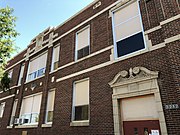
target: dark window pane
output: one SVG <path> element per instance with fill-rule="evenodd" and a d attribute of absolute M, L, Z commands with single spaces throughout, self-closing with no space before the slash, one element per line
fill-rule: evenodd
<path fill-rule="evenodd" d="M 117 41 L 117 45 L 118 57 L 123 56 L 127 54 L 130 54 L 131 53 L 145 48 L 143 36 L 143 33 L 141 32 L 139 33 L 134 35 L 118 42 Z"/>
<path fill-rule="evenodd" d="M 138 129 L 136 128 L 134 128 L 134 135 L 138 135 Z"/>
<path fill-rule="evenodd" d="M 84 57 L 88 55 L 89 55 L 89 46 L 88 46 L 84 48 L 83 49 L 83 55 Z"/>
<path fill-rule="evenodd" d="M 76 106 L 75 109 L 75 119 L 76 121 L 81 120 L 88 120 L 88 105 L 83 105 L 85 106 Z"/>
<path fill-rule="evenodd" d="M 78 50 L 78 54 L 76 55 L 78 55 L 78 59 L 82 58 L 83 56 L 83 49 L 79 49 L 81 50 Z"/>
<path fill-rule="evenodd" d="M 78 57 L 77 58 L 79 59 L 84 57 L 88 55 L 89 55 L 89 46 L 87 46 L 79 50 L 78 51 L 78 55 L 77 53 Z"/>

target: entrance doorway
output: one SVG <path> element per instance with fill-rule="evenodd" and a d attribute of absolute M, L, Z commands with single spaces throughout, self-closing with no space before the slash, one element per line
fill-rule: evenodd
<path fill-rule="evenodd" d="M 133 67 L 135 68 L 131 68 L 128 70 L 123 70 L 119 72 L 109 84 L 112 89 L 113 87 L 113 93 L 112 98 L 113 106 L 114 128 L 114 134 L 117 135 L 168 135 L 167 133 L 166 122 L 164 116 L 163 108 L 161 98 L 160 90 L 159 90 L 157 78 L 158 78 L 158 72 L 156 71 L 151 71 L 144 67 Z"/>
<path fill-rule="evenodd" d="M 156 107 L 156 105 L 154 95 L 145 95 L 147 96 L 142 96 L 127 98 L 121 100 L 121 105 L 120 103 L 121 109 L 121 114 L 123 126 L 124 135 L 151 135 L 153 131 L 155 132 L 156 130 L 157 134 L 155 135 L 160 135 L 160 128 L 158 114 Z"/>
<path fill-rule="evenodd" d="M 124 135 L 152 135 L 152 131 L 156 132 L 157 134 L 158 135 L 158 134 L 161 135 L 160 130 L 159 121 L 157 120 L 145 120 L 141 121 L 123 121 L 123 123 Z"/>

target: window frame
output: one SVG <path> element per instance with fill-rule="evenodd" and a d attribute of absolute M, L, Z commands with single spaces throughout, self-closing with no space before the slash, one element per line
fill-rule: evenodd
<path fill-rule="evenodd" d="M 5 110 L 5 106 L 6 102 L 1 102 L 3 103 L 0 103 L 1 108 L 0 113 L 0 119 L 3 118 L 4 112 Z"/>
<path fill-rule="evenodd" d="M 54 108 L 55 102 L 56 90 L 54 89 L 52 89 L 48 91 L 47 99 L 46 108 L 45 120 L 45 124 L 52 124 L 53 123 L 53 119 L 52 122 L 48 122 L 47 119 L 48 121 L 48 109 L 47 111 L 48 104 L 49 92 L 50 92 L 54 91 L 55 96 L 54 94 L 54 99 L 53 112 L 53 118 L 54 116 Z"/>
<path fill-rule="evenodd" d="M 9 125 L 12 126 L 14 125 L 15 116 L 17 108 L 18 103 L 18 99 L 15 99 L 13 103 L 13 108 L 12 108 L 10 120 Z M 13 113 L 14 110 L 14 115 Z"/>
<path fill-rule="evenodd" d="M 59 62 L 60 58 L 60 48 L 61 50 L 60 44 L 56 44 L 58 45 L 53 46 L 52 56 L 51 63 L 51 68 L 50 72 L 52 72 L 58 69 L 59 68 L 55 69 L 54 68 L 54 64 L 55 62 Z M 59 47 L 59 51 L 58 49 L 59 52 L 58 61 L 54 61 L 54 49 L 56 48 Z"/>
<path fill-rule="evenodd" d="M 13 69 L 12 69 L 8 71 L 8 76 L 11 80 L 13 76 Z"/>
<path fill-rule="evenodd" d="M 18 85 L 19 87 L 22 83 L 22 81 L 24 74 L 25 64 L 24 62 L 21 66 L 18 79 Z M 23 72 L 22 70 L 23 67 Z"/>
<path fill-rule="evenodd" d="M 142 52 L 148 49 L 147 46 L 145 36 L 144 29 L 142 21 L 142 16 L 139 3 L 141 1 L 139 0 L 133 0 L 129 2 L 127 2 L 127 3 L 120 6 L 112 10 L 111 9 L 112 19 L 112 28 L 113 36 L 114 56 L 114 60 L 123 59 L 127 58 L 132 57 L 135 55 L 141 54 L 138 52 Z M 136 32 L 121 39 L 122 40 L 117 40 L 116 42 L 116 36 L 115 29 L 114 24 L 115 26 L 114 19 L 114 14 L 115 12 L 127 7 L 129 5 L 135 2 L 136 2 L 138 9 L 138 16 L 134 16 L 125 21 L 121 22 L 121 24 L 124 23 L 128 22 L 130 20 L 139 16 L 140 23 L 141 27 L 141 31 L 143 36 L 144 44 L 144 48 L 133 52 L 127 54 L 119 57 L 118 56 L 117 41 L 120 41 L 127 38 L 132 36 L 140 32 Z"/>
<path fill-rule="evenodd" d="M 37 125 L 39 123 L 39 119 L 41 110 L 42 98 L 43 94 L 42 96 L 42 92 L 34 94 L 27 96 L 23 97 L 23 99 L 29 98 L 33 98 L 32 103 L 33 101 L 31 108 L 31 112 L 22 114 L 21 115 L 22 111 L 21 113 L 22 110 L 20 110 L 19 118 L 24 118 L 24 116 L 29 115 L 30 115 L 30 119 L 29 120 L 30 122 L 22 124 L 23 125 Z M 33 105 L 34 101 L 34 97 L 37 96 L 38 96 L 41 95 L 40 108 L 39 113 L 36 113 L 32 112 L 32 110 L 34 103 Z M 38 122 L 29 123 L 32 121 L 32 115 L 34 114 L 38 114 Z M 21 109 L 22 109 L 22 103 L 21 105 Z M 22 101 L 23 103 L 23 100 Z"/>
<path fill-rule="evenodd" d="M 48 51 L 46 51 L 33 58 L 29 60 L 28 65 L 28 69 L 26 75 L 26 83 L 33 81 L 36 79 L 43 77 L 45 75 L 47 66 L 48 55 Z M 30 62 L 31 62 L 36 59 L 37 59 L 43 55 L 46 54 L 47 53 L 46 63 L 45 67 L 44 67 L 35 71 L 31 73 L 29 73 L 30 67 Z M 40 70 L 41 70 L 44 69 L 44 74 L 40 76 L 37 76 L 38 72 Z M 29 79 L 29 75 L 31 74 L 32 75 L 33 74 L 36 73 L 35 77 L 36 76 L 34 79 Z"/>
<path fill-rule="evenodd" d="M 78 48 L 77 50 L 78 46 L 78 34 L 83 31 L 87 29 L 89 29 L 88 34 L 88 45 L 85 47 L 89 46 L 89 54 L 87 56 L 91 53 L 90 52 L 90 46 L 91 34 L 91 30 L 90 25 L 88 25 L 86 26 L 80 30 L 76 32 L 75 37 L 75 61 L 77 61 L 85 57 L 86 57 L 86 56 L 83 57 L 78 59 Z"/>
<path fill-rule="evenodd" d="M 72 102 L 72 110 L 71 121 L 73 124 L 73 122 L 77 123 L 80 122 L 78 123 L 85 122 L 89 122 L 90 120 L 90 78 L 86 78 L 84 79 L 83 79 L 76 81 L 73 82 L 73 91 L 72 95 L 73 93 Z M 88 111 L 88 120 L 75 120 L 75 99 L 76 101 L 75 96 L 75 84 L 80 82 L 87 81 L 88 79 L 89 83 L 89 91 L 88 89 L 89 94 L 89 98 Z"/>

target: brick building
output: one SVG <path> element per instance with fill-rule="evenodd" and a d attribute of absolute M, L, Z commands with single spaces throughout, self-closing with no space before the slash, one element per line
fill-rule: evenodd
<path fill-rule="evenodd" d="M 180 36 L 179 32 L 180 28 L 180 13 L 178 0 L 95 0 L 91 4 L 57 27 L 48 28 L 36 36 L 29 44 L 26 49 L 10 60 L 7 67 L 7 71 L 12 79 L 11 87 L 9 91 L 0 93 L 0 135 L 84 135 L 88 134 L 115 135 L 147 135 L 151 134 L 172 135 L 180 135 L 180 75 L 179 77 L 180 53 L 179 42 Z"/>

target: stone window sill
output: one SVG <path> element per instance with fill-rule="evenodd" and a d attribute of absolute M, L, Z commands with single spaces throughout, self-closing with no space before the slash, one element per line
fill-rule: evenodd
<path fill-rule="evenodd" d="M 87 121 L 72 121 L 70 124 L 70 126 L 89 126 L 89 120 L 85 120 Z"/>
<path fill-rule="evenodd" d="M 13 126 L 7 126 L 7 129 L 9 129 L 13 128 Z"/>
<path fill-rule="evenodd" d="M 15 128 L 37 128 L 39 126 L 37 125 L 17 125 L 19 126 L 15 126 Z"/>
<path fill-rule="evenodd" d="M 52 127 L 52 123 L 45 123 L 47 124 L 42 124 L 41 127 L 47 128 L 45 127 L 49 128 L 47 127 Z"/>

